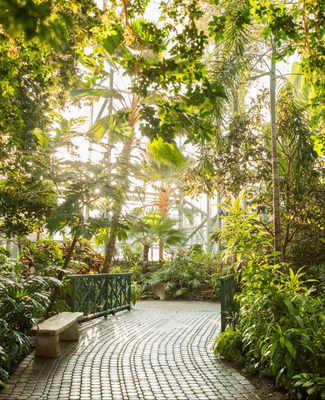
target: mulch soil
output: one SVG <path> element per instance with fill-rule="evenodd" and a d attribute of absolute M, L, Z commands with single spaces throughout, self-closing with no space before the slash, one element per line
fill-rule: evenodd
<path fill-rule="evenodd" d="M 258 376 L 260 375 L 250 375 L 246 374 L 243 370 L 237 363 L 227 362 L 223 360 L 222 363 L 228 365 L 234 368 L 246 378 L 255 388 L 259 390 L 260 393 L 264 395 L 266 399 L 275 400 L 289 400 L 290 397 L 286 390 L 285 392 L 275 388 L 273 380 L 269 378 Z"/>

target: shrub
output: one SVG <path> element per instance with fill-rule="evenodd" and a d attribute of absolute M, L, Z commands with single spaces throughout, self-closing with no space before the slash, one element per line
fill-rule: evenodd
<path fill-rule="evenodd" d="M 168 296 L 173 297 L 201 298 L 202 299 L 217 299 L 220 293 L 219 272 L 219 265 L 210 253 L 204 253 L 201 249 L 191 248 L 186 252 L 180 251 L 170 260 L 165 262 L 161 268 L 154 272 L 151 278 L 147 282 L 145 289 L 147 290 L 151 288 L 156 284 L 161 282 L 165 283 L 165 289 Z"/>
<path fill-rule="evenodd" d="M 127 268 L 128 270 L 132 268 L 134 264 L 141 264 L 142 266 L 143 256 L 143 248 L 141 244 L 139 243 L 140 244 L 130 246 L 126 244 L 124 246 L 122 250 L 122 258 L 123 266 Z"/>
<path fill-rule="evenodd" d="M 235 201 L 227 220 L 228 224 L 223 227 L 221 235 L 232 247 L 231 251 L 237 254 L 237 278 L 240 282 L 240 292 L 236 297 L 240 305 L 239 323 L 236 330 L 230 330 L 228 335 L 223 333 L 215 345 L 215 352 L 223 356 L 226 348 L 236 360 L 241 358 L 237 352 L 241 351 L 243 359 L 250 370 L 270 375 L 274 378 L 275 384 L 286 388 L 292 396 L 301 399 L 325 399 L 324 375 L 325 355 L 325 316 L 324 312 L 325 298 L 314 290 L 314 281 L 305 279 L 301 269 L 295 272 L 285 263 L 273 265 L 277 253 L 269 253 L 269 236 L 258 222 L 258 218 L 252 209 L 248 210 L 241 209 L 239 202 Z"/>
<path fill-rule="evenodd" d="M 29 273 L 27 269 L 20 263 L 10 265 L 6 265 L 3 269 L 4 270 L 0 276 L 0 313 L 1 317 L 0 322 L 0 381 L 6 381 L 8 377 L 8 372 L 13 363 L 20 359 L 24 355 L 28 354 L 30 347 L 29 341 L 26 335 L 30 327 L 35 324 L 45 311 L 49 303 L 50 289 L 55 285 L 60 285 L 59 281 L 52 277 L 45 277 Z"/>
<path fill-rule="evenodd" d="M 232 361 L 233 360 L 240 364 L 243 364 L 245 359 L 243 356 L 243 341 L 242 332 L 238 329 L 230 327 L 224 332 L 219 335 L 216 340 L 213 347 L 214 352 L 220 356 L 228 361 Z"/>

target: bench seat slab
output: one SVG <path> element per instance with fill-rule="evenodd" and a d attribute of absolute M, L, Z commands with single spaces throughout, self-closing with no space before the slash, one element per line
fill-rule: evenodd
<path fill-rule="evenodd" d="M 38 336 L 43 335 L 57 335 L 59 334 L 73 325 L 83 317 L 83 312 L 63 312 L 48 319 L 41 323 L 37 327 L 36 325 L 31 328 L 31 333 L 37 334 Z"/>

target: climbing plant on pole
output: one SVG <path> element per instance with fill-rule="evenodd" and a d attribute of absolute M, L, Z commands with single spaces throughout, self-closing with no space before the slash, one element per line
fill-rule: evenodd
<path fill-rule="evenodd" d="M 271 123 L 271 135 L 272 157 L 272 169 L 273 191 L 273 224 L 274 246 L 274 250 L 280 254 L 280 259 L 283 259 L 282 248 L 282 240 L 280 206 L 280 187 L 279 183 L 278 162 L 277 136 L 276 113 L 276 64 L 274 60 L 274 55 L 276 51 L 274 40 L 272 40 L 272 55 L 270 77 L 270 101 Z M 277 260 L 278 256 L 274 259 Z"/>

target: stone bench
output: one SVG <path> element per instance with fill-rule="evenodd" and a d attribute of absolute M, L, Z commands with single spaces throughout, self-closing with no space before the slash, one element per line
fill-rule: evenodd
<path fill-rule="evenodd" d="M 37 335 L 35 355 L 37 356 L 50 357 L 54 358 L 60 356 L 60 349 L 59 340 L 70 340 L 79 341 L 79 327 L 78 322 L 83 316 L 83 312 L 63 312 L 58 314 L 31 328 L 31 334 Z"/>

